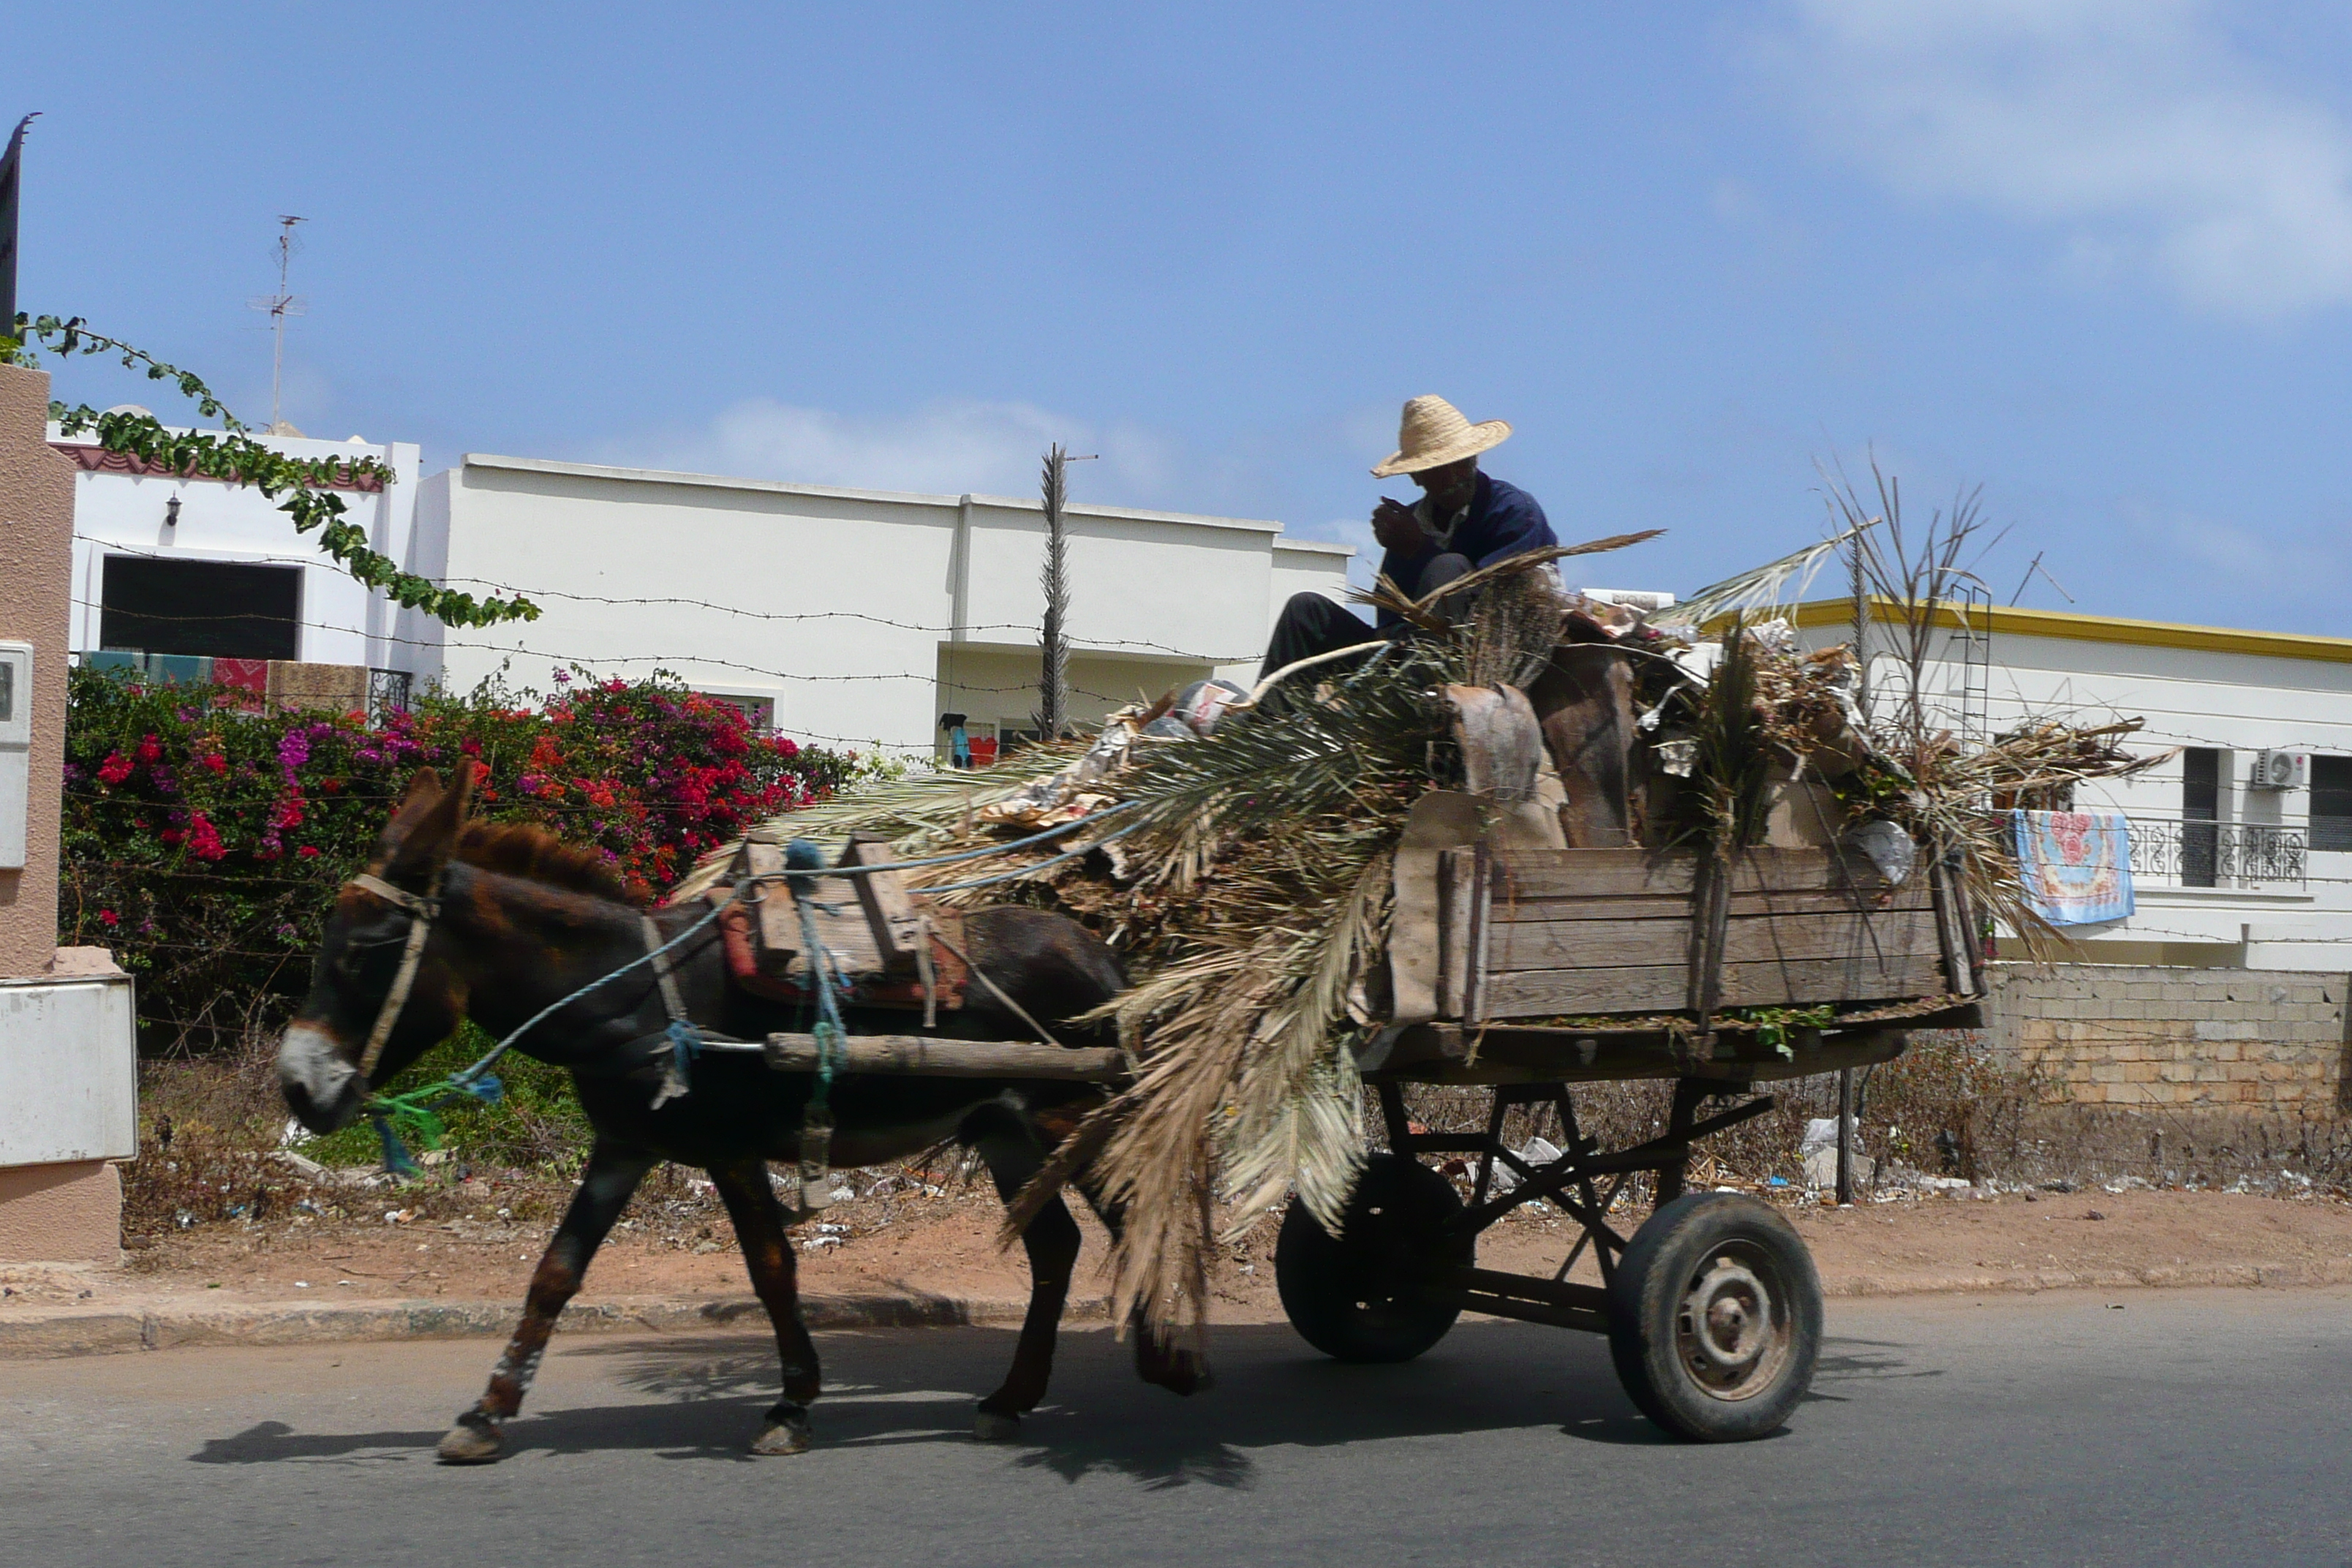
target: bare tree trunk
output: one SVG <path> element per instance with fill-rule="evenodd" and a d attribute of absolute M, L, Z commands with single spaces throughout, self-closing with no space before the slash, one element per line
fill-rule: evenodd
<path fill-rule="evenodd" d="M 1042 489 L 1046 534 L 1045 551 L 1040 574 L 1044 605 L 1041 631 L 1041 668 L 1036 723 L 1042 738 L 1050 741 L 1061 738 L 1067 726 L 1066 696 L 1067 638 L 1066 623 L 1069 599 L 1067 571 L 1067 530 L 1065 517 L 1067 453 L 1058 442 L 1051 447 L 1044 461 Z"/>

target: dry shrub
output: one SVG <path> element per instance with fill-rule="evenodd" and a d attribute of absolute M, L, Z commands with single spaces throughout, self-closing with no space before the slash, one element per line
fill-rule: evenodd
<path fill-rule="evenodd" d="M 1890 1181 L 1907 1172 L 2008 1184 L 2089 1184 L 2131 1178 L 2161 1186 L 2246 1186 L 2263 1191 L 2352 1187 L 2352 1120 L 2211 1110 L 2135 1110 L 2067 1103 L 2040 1074 L 2002 1061 L 1971 1031 L 1916 1031 L 1902 1058 L 1857 1073 L 1857 1140 L 1860 1152 L 1885 1163 Z M 1776 1099 L 1774 1110 L 1704 1142 L 1698 1149 L 1727 1179 L 1761 1184 L 1777 1175 L 1796 1186 L 1802 1184 L 1801 1140 L 1807 1121 L 1837 1113 L 1837 1078 L 1824 1074 L 1759 1086 Z M 1650 1079 L 1571 1086 L 1580 1131 L 1608 1150 L 1638 1143 L 1664 1132 L 1672 1097 L 1671 1082 Z M 1403 1094 L 1410 1116 L 1436 1131 L 1484 1131 L 1490 1111 L 1486 1090 L 1407 1085 Z M 1561 1132 L 1550 1106 L 1516 1107 L 1507 1117 L 1502 1136 L 1515 1148 L 1537 1134 L 1559 1143 Z M 1367 1102 L 1368 1125 L 1381 1127 L 1377 1104 Z"/>

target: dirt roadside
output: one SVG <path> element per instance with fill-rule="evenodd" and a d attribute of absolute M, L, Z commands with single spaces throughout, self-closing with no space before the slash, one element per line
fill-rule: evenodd
<path fill-rule="evenodd" d="M 2188 1285 L 2317 1285 L 2352 1281 L 2352 1204 L 2195 1191 L 1937 1194 L 1838 1210 L 1807 1205 L 1790 1208 L 1831 1296 Z M 56 1352 L 29 1332 L 12 1352 L 11 1332 L 64 1314 L 145 1314 L 151 1323 L 185 1316 L 222 1321 L 342 1308 L 343 1337 L 364 1337 L 365 1306 L 468 1308 L 442 1330 L 389 1327 L 384 1332 L 486 1331 L 485 1324 L 509 1321 L 550 1227 L 543 1224 L 388 1219 L 378 1223 L 205 1228 L 157 1241 L 119 1269 L 0 1267 L 0 1354 Z M 809 1298 L 929 1303 L 973 1319 L 1014 1314 L 1028 1288 L 1024 1260 L 994 1246 L 998 1205 L 985 1191 L 849 1203 L 798 1231 L 802 1289 Z M 749 1294 L 741 1262 L 720 1228 L 687 1245 L 624 1225 L 599 1256 L 575 1311 L 614 1303 L 739 1301 Z M 1216 1285 L 1216 1317 L 1237 1322 L 1279 1320 L 1271 1258 L 1276 1226 L 1267 1222 L 1229 1248 Z M 1520 1215 L 1482 1237 L 1480 1263 L 1518 1272 L 1551 1271 L 1575 1233 L 1558 1215 Z M 1086 1217 L 1087 1245 L 1072 1306 L 1075 1317 L 1101 1312 L 1103 1233 Z M 1573 1277 L 1596 1279 L 1588 1256 Z"/>

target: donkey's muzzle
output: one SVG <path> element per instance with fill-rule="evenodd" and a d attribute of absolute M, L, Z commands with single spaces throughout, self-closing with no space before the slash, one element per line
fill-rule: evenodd
<path fill-rule="evenodd" d="M 278 1053 L 278 1068 L 282 1090 L 290 1112 L 310 1131 L 321 1135 L 348 1124 L 355 1115 L 364 1093 L 364 1083 L 356 1068 L 340 1055 L 336 1037 L 313 1025 L 298 1022 L 289 1026 Z"/>

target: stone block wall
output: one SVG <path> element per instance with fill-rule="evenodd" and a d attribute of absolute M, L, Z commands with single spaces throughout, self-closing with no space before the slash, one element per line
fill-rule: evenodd
<path fill-rule="evenodd" d="M 2318 1117 L 2352 1108 L 2347 1101 L 2347 995 L 2352 978 L 2345 973 L 2085 964 L 2011 964 L 1991 965 L 1987 1036 L 1995 1052 L 2021 1066 L 2032 1067 L 2075 1103 L 2193 1110 L 2238 1110 Z"/>

